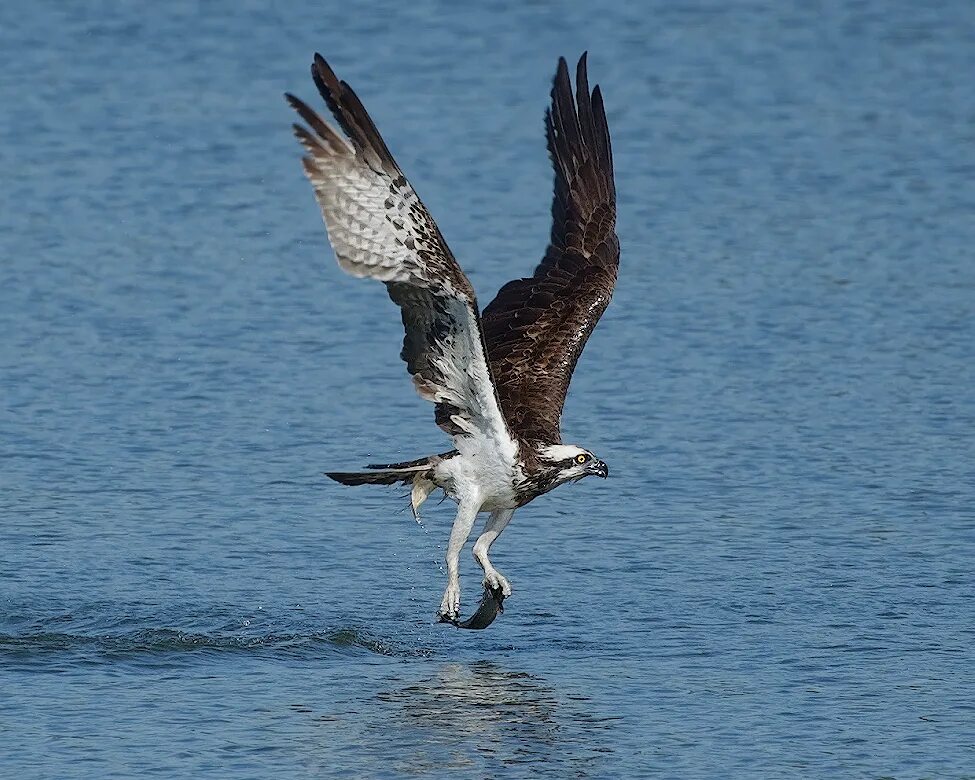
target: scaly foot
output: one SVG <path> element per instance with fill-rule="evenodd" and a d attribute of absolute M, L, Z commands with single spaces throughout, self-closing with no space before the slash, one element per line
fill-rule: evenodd
<path fill-rule="evenodd" d="M 440 622 L 447 622 L 454 623 L 460 618 L 460 588 L 459 583 L 450 583 L 445 591 L 440 608 L 438 611 L 438 618 Z"/>
<path fill-rule="evenodd" d="M 506 598 L 510 596 L 512 592 L 512 588 L 506 578 L 495 569 L 490 568 L 485 571 L 483 583 L 484 587 L 489 590 L 497 597 Z"/>

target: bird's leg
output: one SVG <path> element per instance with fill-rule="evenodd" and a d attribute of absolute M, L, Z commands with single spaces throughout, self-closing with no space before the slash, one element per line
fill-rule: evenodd
<path fill-rule="evenodd" d="M 514 514 L 513 508 L 505 510 L 498 510 L 491 513 L 482 533 L 478 538 L 473 549 L 473 555 L 484 571 L 484 587 L 503 599 L 511 595 L 511 587 L 507 580 L 494 568 L 489 559 L 488 554 L 490 548 L 493 543 L 502 532 Z"/>
<path fill-rule="evenodd" d="M 470 534 L 480 506 L 480 502 L 468 502 L 462 501 L 459 506 L 450 535 L 446 556 L 448 584 L 444 594 L 438 616 L 441 622 L 455 622 L 460 616 L 459 555 Z"/>

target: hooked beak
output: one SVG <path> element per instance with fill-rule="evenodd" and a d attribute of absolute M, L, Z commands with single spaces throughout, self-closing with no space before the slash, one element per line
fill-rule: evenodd
<path fill-rule="evenodd" d="M 607 464 L 601 460 L 595 460 L 589 467 L 589 471 L 591 474 L 599 476 L 603 478 L 607 478 L 609 472 Z"/>

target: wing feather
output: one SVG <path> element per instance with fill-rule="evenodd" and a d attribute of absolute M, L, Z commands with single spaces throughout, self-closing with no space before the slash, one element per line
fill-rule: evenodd
<path fill-rule="evenodd" d="M 549 246 L 532 276 L 507 282 L 482 314 L 482 324 L 489 361 L 501 406 L 513 434 L 524 440 L 551 443 L 561 442 L 559 423 L 572 373 L 589 337 L 610 300 L 617 276 L 620 246 L 615 232 L 616 202 L 611 145 L 601 92 L 597 86 L 590 94 L 585 53 L 576 68 L 575 97 L 565 59 L 560 59 L 552 91 L 552 105 L 546 114 L 548 147 L 555 173 L 552 209 L 553 221 Z"/>
<path fill-rule="evenodd" d="M 343 81 L 339 80 L 322 56 L 316 53 L 311 75 L 330 111 L 349 139 L 345 139 L 303 102 L 289 93 L 286 98 L 308 127 L 296 123 L 293 131 L 307 152 L 301 161 L 320 205 L 327 232 L 341 268 L 354 276 L 374 278 L 385 282 L 391 299 L 400 306 L 405 332 L 402 357 L 421 397 L 436 403 L 436 422 L 458 442 L 468 436 L 487 435 L 508 448 L 514 445 L 500 408 L 487 361 L 474 290 L 447 246 L 438 227 L 403 174 L 355 92 Z"/>

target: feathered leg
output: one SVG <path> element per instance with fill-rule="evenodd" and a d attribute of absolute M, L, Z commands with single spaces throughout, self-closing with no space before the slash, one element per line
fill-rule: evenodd
<path fill-rule="evenodd" d="M 480 502 L 461 501 L 450 535 L 446 556 L 448 583 L 438 615 L 441 622 L 455 622 L 459 619 L 460 609 L 459 555 L 470 534 L 480 506 Z"/>
<path fill-rule="evenodd" d="M 514 509 L 495 511 L 491 513 L 482 533 L 478 538 L 473 549 L 473 555 L 484 571 L 484 587 L 505 598 L 511 595 L 511 587 L 507 580 L 494 568 L 489 559 L 488 554 L 490 547 L 505 528 L 511 519 L 515 511 Z"/>

